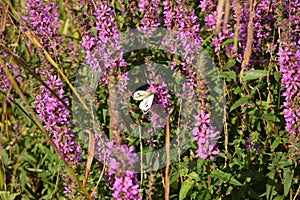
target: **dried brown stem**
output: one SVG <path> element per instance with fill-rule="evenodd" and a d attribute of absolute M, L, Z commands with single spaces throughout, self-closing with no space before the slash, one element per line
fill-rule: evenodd
<path fill-rule="evenodd" d="M 253 28 L 254 12 L 256 5 L 256 0 L 250 0 L 250 6 L 249 11 L 250 9 L 250 15 L 248 24 L 247 29 L 247 38 L 245 51 L 243 56 L 243 60 L 241 68 L 240 77 L 239 76 L 241 84 L 243 82 L 242 79 L 244 75 L 244 70 L 245 72 L 246 67 L 249 63 L 252 54 L 252 50 L 253 34 Z"/>

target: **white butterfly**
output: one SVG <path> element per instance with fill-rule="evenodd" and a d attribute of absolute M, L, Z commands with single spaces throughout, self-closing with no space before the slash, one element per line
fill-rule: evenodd
<path fill-rule="evenodd" d="M 152 92 L 140 90 L 137 90 L 137 91 L 133 93 L 133 99 L 136 100 L 142 100 L 140 104 L 139 103 L 139 107 L 143 112 L 144 114 L 148 113 L 148 112 L 150 109 L 152 105 L 154 98 L 154 93 Z"/>

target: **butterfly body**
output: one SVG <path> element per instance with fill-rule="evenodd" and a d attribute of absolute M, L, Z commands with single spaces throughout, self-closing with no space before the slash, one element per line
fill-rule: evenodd
<path fill-rule="evenodd" d="M 137 91 L 133 93 L 133 99 L 138 101 L 142 100 L 140 104 L 139 103 L 139 107 L 143 112 L 144 114 L 148 113 L 148 112 L 150 109 L 152 105 L 154 98 L 154 93 L 152 92 L 141 90 L 137 90 Z"/>

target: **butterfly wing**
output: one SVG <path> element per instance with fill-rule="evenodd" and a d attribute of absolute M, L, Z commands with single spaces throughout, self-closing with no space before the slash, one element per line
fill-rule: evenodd
<path fill-rule="evenodd" d="M 139 108 L 143 111 L 144 114 L 148 113 L 148 112 L 150 109 L 152 105 L 154 98 L 154 94 L 151 94 L 151 95 L 147 97 L 139 104 Z"/>
<path fill-rule="evenodd" d="M 138 100 L 139 102 L 139 100 L 143 100 L 150 96 L 152 93 L 152 92 L 140 90 L 137 90 L 137 91 L 133 93 L 133 98 L 134 100 Z"/>

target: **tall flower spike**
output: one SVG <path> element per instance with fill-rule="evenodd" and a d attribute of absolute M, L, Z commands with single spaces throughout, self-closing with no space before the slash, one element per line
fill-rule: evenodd
<path fill-rule="evenodd" d="M 3 67 L 0 63 L 0 90 L 8 90 L 10 85 L 10 83 L 3 69 Z M 6 62 L 6 67 L 10 68 L 9 64 L 7 63 Z"/>
<path fill-rule="evenodd" d="M 87 63 L 93 71 L 99 72 L 100 76 L 99 84 L 103 83 L 107 84 L 109 80 L 109 75 L 111 70 L 115 70 L 119 67 L 123 67 L 127 66 L 127 62 L 123 58 L 123 51 L 121 47 L 120 42 L 119 34 L 117 31 L 118 27 L 116 21 L 114 17 L 114 11 L 111 7 L 109 3 L 105 2 L 97 2 L 97 8 L 94 13 L 96 20 L 94 24 L 98 32 L 97 36 L 91 32 L 87 32 L 83 39 L 82 45 L 86 54 L 85 58 Z"/>
<path fill-rule="evenodd" d="M 300 32 L 298 27 L 300 26 L 300 19 L 299 15 L 300 9 L 299 7 L 300 3 L 298 0 L 292 0 L 294 1 L 285 2 L 283 5 L 284 11 L 288 11 L 286 16 L 282 16 L 284 21 L 288 24 L 282 23 L 282 28 L 284 31 L 282 40 L 279 40 L 280 44 L 279 52 L 278 53 L 280 66 L 280 70 L 282 73 L 282 85 L 285 90 L 282 95 L 285 97 L 284 108 L 284 115 L 286 122 L 286 129 L 290 134 L 295 135 L 300 135 L 300 114 L 299 110 L 300 106 L 300 67 Z M 296 37 L 289 37 L 292 35 Z M 289 26 L 288 28 L 284 26 Z"/>
<path fill-rule="evenodd" d="M 68 110 L 61 101 L 54 96 L 45 86 L 41 86 L 41 90 L 40 94 L 36 96 L 35 105 L 37 109 L 37 112 L 42 120 L 43 120 L 45 129 L 48 131 L 54 143 L 65 158 L 66 161 L 73 162 L 77 164 L 81 162 L 81 155 L 82 153 L 80 147 L 77 145 L 74 133 L 70 129 L 72 122 L 69 118 L 70 118 L 70 114 Z M 52 90 L 57 93 L 58 97 L 63 100 L 66 105 L 69 105 L 69 102 L 67 98 L 64 98 L 64 91 L 62 88 L 63 85 L 61 80 L 55 76 L 50 76 L 50 80 L 46 80 L 45 82 L 49 87 Z"/>
<path fill-rule="evenodd" d="M 192 63 L 193 59 L 193 53 L 197 51 L 202 43 L 201 37 L 199 33 L 200 29 L 200 25 L 197 21 L 198 18 L 195 13 L 194 9 L 190 6 L 186 0 L 180 1 L 174 1 L 166 0 L 163 1 L 164 9 L 163 13 L 164 15 L 164 24 L 168 30 L 175 31 L 180 39 L 182 46 L 184 50 L 183 54 L 189 63 Z M 172 41 L 167 41 L 170 42 L 169 47 L 172 51 L 176 51 L 178 47 L 176 45 L 172 45 Z"/>
<path fill-rule="evenodd" d="M 86 55 L 87 64 L 91 66 L 92 70 L 100 73 L 100 77 L 99 84 L 107 84 L 110 80 L 110 73 L 113 71 L 117 78 L 116 89 L 120 92 L 126 92 L 128 78 L 127 73 L 123 73 L 122 68 L 126 66 L 127 64 L 123 57 L 123 49 L 121 48 L 119 35 L 117 31 L 118 27 L 115 18 L 115 14 L 113 9 L 109 3 L 105 1 L 97 1 L 97 8 L 94 13 L 96 20 L 95 24 L 98 34 L 96 35 L 90 32 L 85 36 L 82 44 Z M 96 142 L 95 150 L 98 152 L 95 157 L 107 166 L 105 178 L 112 189 L 112 196 L 116 199 L 137 200 L 141 199 L 139 193 L 140 184 L 138 183 L 137 174 L 129 170 L 131 165 L 137 162 L 136 155 L 133 151 L 134 150 L 133 146 L 129 147 L 125 144 L 121 144 L 121 141 L 117 141 L 115 137 L 112 141 L 108 141 L 105 137 L 101 137 L 101 132 L 95 136 Z M 111 97 L 111 106 L 114 111 L 118 111 L 119 102 L 115 101 L 117 97 Z M 124 163 L 114 155 L 123 155 L 120 157 L 126 159 L 129 161 Z M 118 114 L 116 114 L 116 119 L 114 116 L 114 120 L 117 121 Z M 124 139 L 119 136 L 118 135 L 118 140 Z M 122 72 L 121 75 L 117 73 Z M 127 102 L 120 102 L 123 104 Z"/>
<path fill-rule="evenodd" d="M 108 168 L 106 173 L 105 178 L 107 182 L 112 188 L 112 196 L 116 199 L 137 200 L 141 200 L 140 191 L 140 185 L 138 181 L 138 174 L 132 171 L 131 170 L 132 165 L 138 161 L 137 153 L 134 153 L 134 146 L 129 147 L 125 144 L 118 146 L 114 142 L 103 139 L 96 135 L 96 145 L 95 149 L 98 153 L 94 156 L 99 160 L 102 161 Z"/>
<path fill-rule="evenodd" d="M 209 158 L 212 160 L 214 159 L 214 155 L 218 154 L 220 152 L 216 144 L 216 140 L 220 133 L 216 131 L 214 127 L 210 126 L 210 123 L 209 114 L 207 114 L 202 111 L 199 116 L 195 116 L 194 118 L 198 121 L 195 123 L 195 127 L 193 130 L 194 140 L 196 140 L 198 145 L 198 149 L 196 151 L 196 158 L 199 157 L 203 159 Z"/>
<path fill-rule="evenodd" d="M 150 61 L 146 60 L 146 65 L 148 66 L 149 78 L 148 82 L 149 86 L 147 90 L 155 93 L 155 97 L 154 102 L 158 104 L 161 104 L 165 110 L 169 111 L 171 107 L 170 96 L 169 92 L 168 91 L 167 86 L 163 80 L 163 78 L 159 75 L 152 62 L 153 61 Z"/>
<path fill-rule="evenodd" d="M 60 26 L 59 21 L 58 6 L 53 1 L 37 0 L 28 0 L 25 2 L 26 6 L 27 15 L 22 18 L 27 22 L 27 23 L 32 31 L 36 34 L 39 39 L 39 42 L 48 50 L 50 54 L 54 54 L 57 55 L 57 53 L 55 52 L 57 45 L 61 43 L 61 39 L 57 33 L 58 29 Z"/>
<path fill-rule="evenodd" d="M 41 86 L 39 95 L 36 96 L 35 101 L 35 106 L 37 107 L 37 111 L 41 119 L 43 120 L 45 129 L 49 132 L 53 141 L 67 161 L 77 163 L 81 162 L 81 155 L 82 153 L 79 146 L 77 145 L 74 133 L 70 129 L 72 122 L 70 119 L 70 113 L 63 103 L 58 100 L 45 86 Z M 37 36 L 40 42 L 50 53 L 54 53 L 57 45 L 61 42 L 61 38 L 58 36 L 57 31 L 59 27 L 59 20 L 58 7 L 54 2 L 42 0 L 35 1 L 29 0 L 26 3 L 26 8 L 27 14 L 23 19 L 28 23 L 29 27 Z M 36 72 L 41 75 L 51 90 L 56 93 L 59 98 L 63 100 L 66 105 L 69 105 L 68 99 L 64 97 L 63 82 L 55 76 L 49 75 L 54 72 L 50 67 L 49 63 L 46 62 L 44 56 L 42 59 L 42 70 L 37 69 Z"/>
<path fill-rule="evenodd" d="M 140 1 L 139 2 L 139 11 L 143 13 L 144 14 L 142 19 L 140 22 L 140 27 L 138 27 L 138 30 L 142 32 L 147 36 L 151 35 L 152 34 L 151 29 L 158 28 L 161 22 L 161 18 L 159 16 L 159 10 L 158 8 L 159 4 L 158 0 L 142 0 Z"/>

